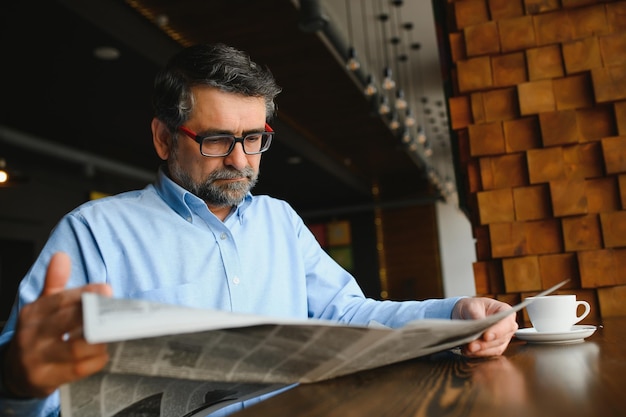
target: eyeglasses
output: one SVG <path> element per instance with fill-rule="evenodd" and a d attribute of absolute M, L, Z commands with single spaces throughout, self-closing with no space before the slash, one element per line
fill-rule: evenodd
<path fill-rule="evenodd" d="M 259 154 L 264 152 L 269 149 L 274 133 L 273 129 L 266 123 L 264 132 L 250 133 L 242 137 L 238 137 L 224 134 L 204 136 L 199 135 L 186 127 L 182 126 L 178 128 L 183 133 L 200 144 L 200 152 L 203 156 L 210 157 L 224 157 L 229 155 L 234 148 L 237 142 L 241 143 L 245 154 L 250 155 Z"/>

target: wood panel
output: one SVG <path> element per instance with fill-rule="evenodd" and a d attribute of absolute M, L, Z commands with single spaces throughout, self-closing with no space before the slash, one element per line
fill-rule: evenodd
<path fill-rule="evenodd" d="M 525 0 L 521 3 L 488 1 L 490 13 L 488 21 L 481 17 L 479 32 L 497 25 L 500 51 L 483 45 L 488 36 L 465 37 L 466 46 L 482 53 L 480 57 L 459 59 L 456 63 L 465 88 L 454 93 L 452 98 L 469 97 L 471 115 L 464 115 L 471 145 L 461 157 L 469 167 L 473 159 L 478 162 L 480 178 L 467 193 L 468 206 L 475 207 L 478 214 L 471 219 L 476 230 L 487 228 L 488 233 L 475 234 L 482 256 L 474 267 L 477 288 L 502 300 L 547 288 L 566 277 L 571 280 L 565 290 L 593 299 L 594 315 L 615 315 L 625 311 L 616 300 L 625 293 L 626 277 L 626 89 L 626 1 L 558 0 Z M 519 111 L 514 116 L 501 98 L 499 111 L 488 112 L 485 97 L 499 93 L 503 86 L 514 89 Z M 504 294 L 495 293 L 491 281 L 501 270 Z M 522 168 L 508 160 L 512 155 L 522 155 Z M 519 68 L 522 61 L 526 63 L 524 73 Z M 475 29 L 466 25 L 465 34 Z M 492 63 L 486 70 L 486 60 Z"/>
<path fill-rule="evenodd" d="M 409 207 L 385 209 L 381 211 L 381 224 L 383 232 L 383 241 L 386 270 L 388 298 L 393 300 L 418 299 L 423 299 L 443 296 L 443 287 L 440 260 L 438 230 L 435 205 L 430 204 Z"/>

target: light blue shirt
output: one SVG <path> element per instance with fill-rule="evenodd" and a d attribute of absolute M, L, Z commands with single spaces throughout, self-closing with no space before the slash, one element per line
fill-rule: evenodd
<path fill-rule="evenodd" d="M 52 254 L 63 250 L 72 258 L 72 271 L 68 287 L 76 287 L 95 282 L 105 282 L 111 285 L 115 297 L 138 298 L 202 308 L 261 314 L 266 316 L 325 319 L 366 326 L 372 320 L 393 327 L 400 327 L 412 320 L 423 318 L 450 318 L 452 309 L 458 298 L 437 300 L 394 302 L 369 299 L 365 297 L 354 278 L 334 261 L 320 246 L 301 218 L 286 202 L 266 196 L 247 196 L 223 223 L 210 212 L 204 202 L 169 179 L 162 171 L 155 183 L 145 188 L 85 203 L 63 217 L 55 228 L 39 256 L 20 284 L 18 297 L 0 338 L 0 345 L 7 343 L 13 335 L 18 310 L 38 297 L 41 292 L 47 266 Z M 45 399 L 27 400 L 0 399 L 0 415 L 37 416 L 58 416 L 59 399 L 56 393 Z M 260 400 L 256 399 L 222 409 L 217 415 L 225 415 Z"/>

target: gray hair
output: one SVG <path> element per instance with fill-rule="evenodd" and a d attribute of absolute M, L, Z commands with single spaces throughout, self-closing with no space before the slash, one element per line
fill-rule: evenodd
<path fill-rule="evenodd" d="M 281 91 L 269 69 L 262 67 L 251 60 L 248 54 L 244 52 L 223 44 L 199 44 L 184 49 L 172 57 L 164 68 L 156 75 L 152 102 L 155 116 L 165 124 L 173 133 L 187 121 L 194 105 L 191 89 L 196 86 L 207 86 L 214 87 L 222 91 L 250 97 L 260 97 L 264 99 L 266 106 L 267 122 L 275 115 L 276 108 L 274 99 Z"/>

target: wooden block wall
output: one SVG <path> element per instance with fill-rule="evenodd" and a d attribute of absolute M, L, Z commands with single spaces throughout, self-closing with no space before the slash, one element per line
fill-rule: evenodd
<path fill-rule="evenodd" d="M 476 239 L 477 262 L 473 265 L 477 293 L 504 300 L 521 300 L 566 279 L 570 280 L 560 293 L 575 293 L 593 306 L 586 323 L 598 323 L 602 317 L 626 314 L 626 197 L 626 1 L 594 0 L 576 1 L 552 0 L 449 0 L 450 41 L 454 92 L 448 101 L 454 135 L 462 142 L 458 167 L 466 178 L 466 203 Z"/>

